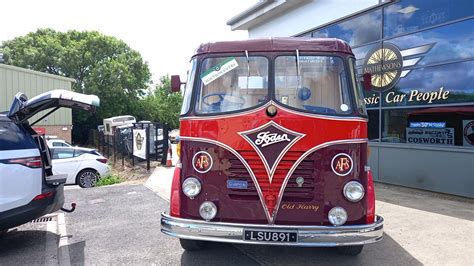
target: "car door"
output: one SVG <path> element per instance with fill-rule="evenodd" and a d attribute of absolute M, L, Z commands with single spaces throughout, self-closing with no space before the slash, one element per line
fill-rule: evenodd
<path fill-rule="evenodd" d="M 82 158 L 74 156 L 74 148 L 53 148 L 52 151 L 52 164 L 53 174 L 67 174 L 66 184 L 75 184 L 77 172 L 82 162 Z"/>
<path fill-rule="evenodd" d="M 37 120 L 39 121 L 56 110 L 62 107 L 78 109 L 94 112 L 99 105 L 100 101 L 98 97 L 94 95 L 88 95 L 65 90 L 53 90 L 41 94 L 30 99 L 28 99 L 26 95 L 20 92 L 16 94 L 13 102 L 8 113 L 8 117 L 18 123 L 22 123 L 41 111 L 49 109 L 53 109 L 44 116 Z M 34 125 L 37 121 L 30 124 Z"/>

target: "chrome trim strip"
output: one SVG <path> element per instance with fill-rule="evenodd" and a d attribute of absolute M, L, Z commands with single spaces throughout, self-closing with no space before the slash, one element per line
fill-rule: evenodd
<path fill-rule="evenodd" d="M 272 179 L 275 172 L 279 163 L 288 150 L 298 141 L 307 134 L 300 133 L 286 128 L 278 124 L 273 121 L 269 121 L 269 122 L 263 125 L 253 129 L 241 132 L 237 132 L 240 136 L 244 138 L 254 149 L 257 153 L 261 160 L 264 165 L 268 175 L 270 184 L 272 183 Z M 244 134 L 250 134 L 258 131 L 266 127 L 271 125 L 289 134 L 297 136 L 282 150 L 271 168 L 269 166 L 267 161 L 265 157 L 261 151 L 250 138 L 249 138 Z"/>
<path fill-rule="evenodd" d="M 170 236 L 187 239 L 246 244 L 282 245 L 284 246 L 324 246 L 329 247 L 353 245 L 363 245 L 378 242 L 383 238 L 383 224 L 384 220 L 381 216 L 377 216 L 375 223 L 364 225 L 326 226 L 270 225 L 212 222 L 200 220 L 186 219 L 172 217 L 164 212 L 161 215 L 161 232 Z M 243 233 L 245 229 L 249 229 L 265 231 L 290 231 L 297 232 L 298 238 L 298 242 L 286 243 L 276 242 L 267 242 L 247 241 L 243 239 Z"/>
<path fill-rule="evenodd" d="M 213 144 L 221 147 L 229 151 L 241 161 L 241 162 L 245 167 L 249 173 L 253 181 L 256 186 L 257 192 L 258 194 L 268 222 L 271 223 L 271 218 L 269 214 L 268 209 L 265 204 L 263 194 L 260 187 L 258 182 L 254 173 L 244 158 L 235 150 L 229 146 L 225 144 L 215 140 L 208 139 L 202 138 L 190 137 L 180 136 L 180 141 L 192 141 L 203 142 Z"/>
<path fill-rule="evenodd" d="M 179 121 L 192 120 L 205 120 L 222 119 L 236 117 L 254 113 L 258 112 L 266 108 L 271 105 L 274 105 L 283 110 L 293 114 L 304 116 L 312 118 L 318 118 L 327 120 L 346 121 L 353 121 L 368 122 L 368 118 L 354 117 L 344 117 L 330 116 L 317 114 L 313 114 L 301 112 L 290 109 L 287 108 L 272 100 L 256 109 L 243 112 L 236 113 L 223 115 L 207 116 L 199 116 L 181 117 Z"/>
<path fill-rule="evenodd" d="M 278 196 L 277 199 L 277 203 L 274 210 L 272 218 L 272 222 L 274 222 L 276 218 L 283 195 L 288 182 L 291 176 L 296 169 L 299 164 L 309 155 L 313 152 L 315 151 L 329 146 L 341 144 L 364 143 L 368 142 L 368 139 L 349 139 L 347 140 L 342 140 L 327 142 L 313 147 L 307 151 L 302 155 L 298 159 L 293 165 L 288 172 L 284 180 Z"/>

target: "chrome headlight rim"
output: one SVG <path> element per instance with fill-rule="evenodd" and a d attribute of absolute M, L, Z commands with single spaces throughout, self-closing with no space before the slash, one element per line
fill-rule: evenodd
<path fill-rule="evenodd" d="M 328 213 L 328 219 L 330 223 L 334 226 L 340 226 L 344 225 L 347 221 L 348 217 L 346 210 L 344 208 L 337 206 L 335 207 L 333 207 Z M 342 222 L 338 223 L 333 217 L 338 215 L 335 215 L 336 212 L 342 212 L 344 216 L 342 217 L 344 218 Z"/>
<path fill-rule="evenodd" d="M 183 182 L 182 187 L 182 191 L 185 195 L 191 199 L 192 199 L 199 195 L 201 191 L 202 187 L 200 180 L 196 177 L 192 176 L 191 177 L 187 177 Z M 190 187 L 188 186 L 193 186 L 194 184 L 194 188 L 186 189 Z M 190 193 L 190 191 L 192 191 L 195 190 L 198 192 Z"/>
<path fill-rule="evenodd" d="M 363 186 L 360 182 L 353 180 L 348 182 L 344 185 L 343 192 L 344 196 L 348 201 L 353 202 L 358 202 L 362 200 L 364 198 L 365 194 L 365 190 Z M 361 196 L 358 198 L 351 198 L 349 195 L 348 189 L 351 187 L 356 187 L 360 188 L 361 192 Z"/>
<path fill-rule="evenodd" d="M 205 201 L 200 205 L 199 209 L 199 213 L 202 219 L 209 221 L 215 218 L 217 214 L 217 206 L 211 201 Z M 212 208 L 210 209 L 214 212 L 209 216 L 207 216 L 203 214 L 208 214 L 208 212 L 205 212 L 205 208 Z"/>

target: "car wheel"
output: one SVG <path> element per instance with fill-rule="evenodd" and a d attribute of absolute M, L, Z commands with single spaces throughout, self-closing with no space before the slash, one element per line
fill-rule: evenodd
<path fill-rule="evenodd" d="M 87 170 L 83 170 L 78 174 L 76 182 L 81 188 L 89 188 L 94 187 L 99 177 L 97 171 L 90 169 L 85 169 Z"/>
<path fill-rule="evenodd" d="M 194 240 L 184 239 L 180 239 L 180 243 L 181 247 L 187 251 L 196 251 L 201 250 L 205 248 L 205 242 L 203 241 Z"/>
<path fill-rule="evenodd" d="M 342 246 L 337 248 L 339 253 L 345 255 L 355 256 L 361 253 L 362 250 L 364 246 L 362 245 L 359 245 L 355 246 Z"/>

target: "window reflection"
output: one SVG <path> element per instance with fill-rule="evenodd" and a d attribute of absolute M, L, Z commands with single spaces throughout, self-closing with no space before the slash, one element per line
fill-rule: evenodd
<path fill-rule="evenodd" d="M 356 46 L 360 45 L 377 40 L 381 38 L 381 28 L 382 24 L 381 15 L 381 11 L 380 9 L 356 17 L 322 29 L 313 32 L 312 37 L 315 38 L 327 38 L 325 37 L 338 38 L 344 40 L 352 46 Z"/>
<path fill-rule="evenodd" d="M 407 33 L 453 20 L 469 16 L 474 15 L 474 1 L 470 0 L 432 0 L 428 1 L 424 0 L 405 0 L 384 8 L 384 36 L 387 37 Z"/>

